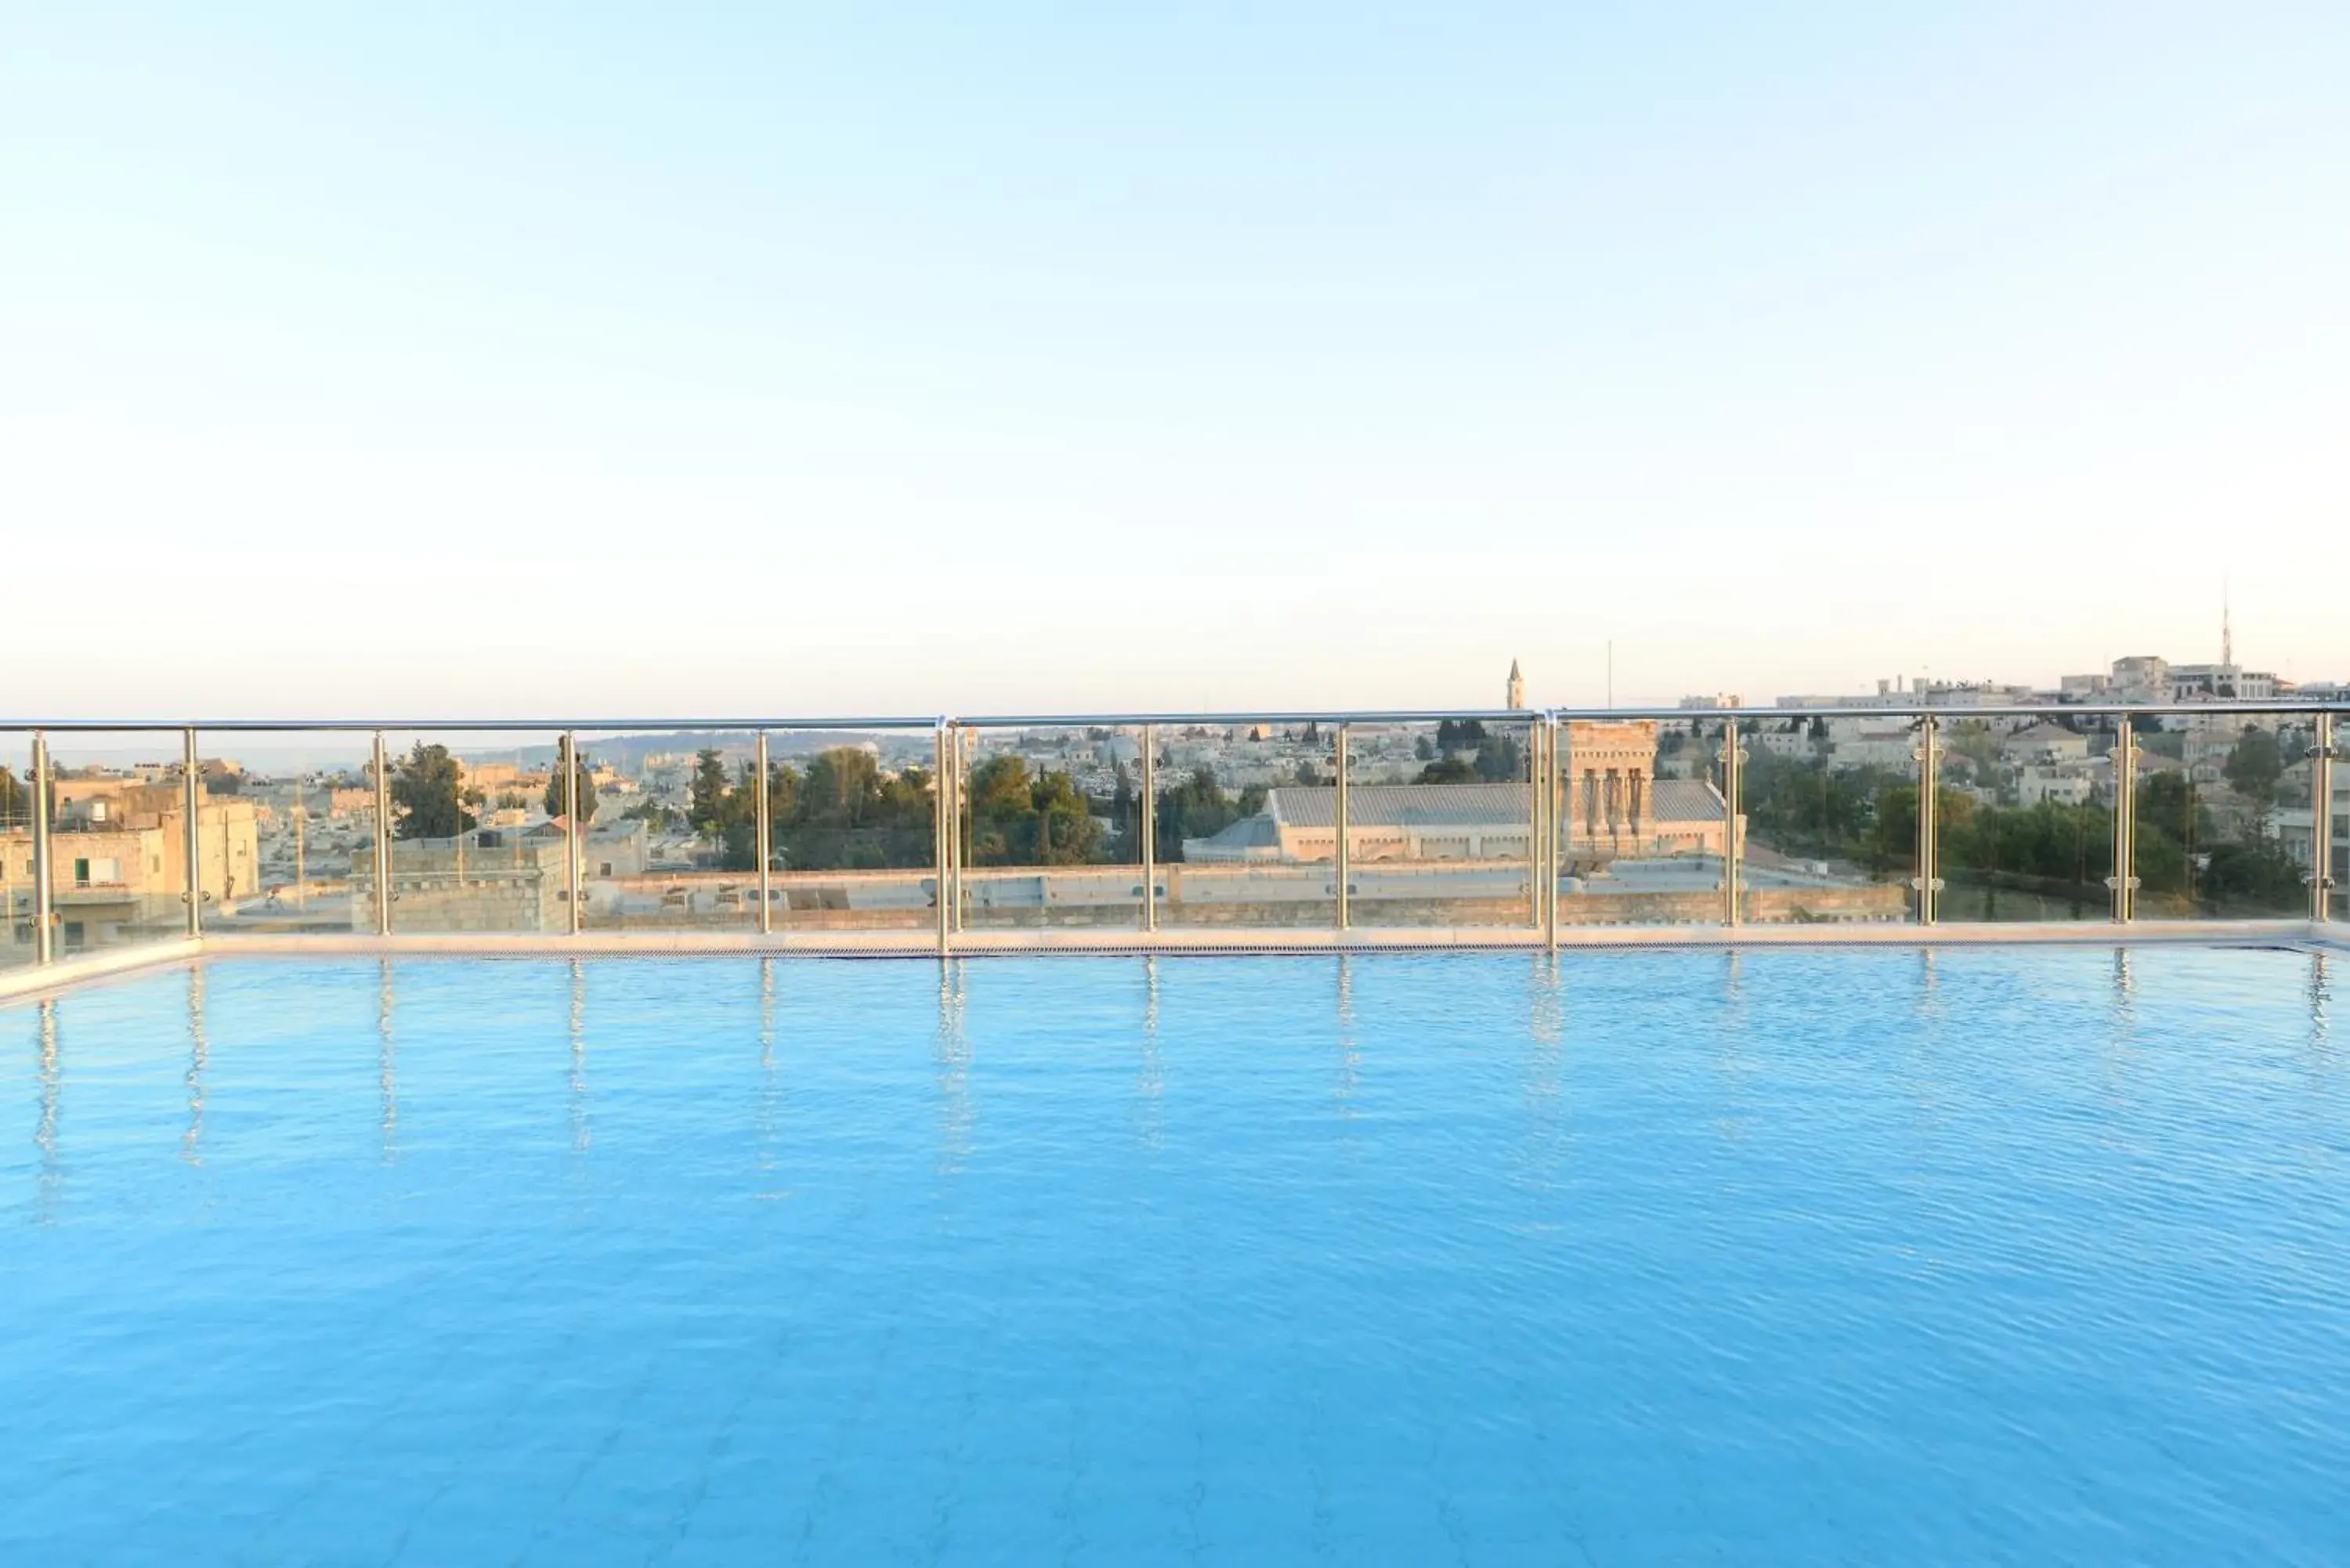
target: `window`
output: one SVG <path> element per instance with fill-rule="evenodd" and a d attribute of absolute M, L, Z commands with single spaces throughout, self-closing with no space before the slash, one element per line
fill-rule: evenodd
<path fill-rule="evenodd" d="M 77 887 L 88 887 L 91 880 L 91 861 L 87 858 L 77 858 L 74 862 L 74 879 Z"/>

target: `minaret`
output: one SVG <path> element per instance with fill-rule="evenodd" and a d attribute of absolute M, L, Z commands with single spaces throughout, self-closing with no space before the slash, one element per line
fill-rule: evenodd
<path fill-rule="evenodd" d="M 1513 659 L 1508 674 L 1505 707 L 1511 711 L 1523 711 L 1526 708 L 1524 683 L 1518 662 Z"/>
<path fill-rule="evenodd" d="M 2222 667 L 2231 671 L 2234 667 L 2229 589 L 2227 580 L 2223 577 Z"/>

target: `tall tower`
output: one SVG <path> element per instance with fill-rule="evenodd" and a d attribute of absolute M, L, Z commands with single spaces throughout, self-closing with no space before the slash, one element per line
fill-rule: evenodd
<path fill-rule="evenodd" d="M 1508 674 L 1505 706 L 1509 711 L 1523 711 L 1526 708 L 1524 683 L 1518 662 L 1513 659 Z"/>
<path fill-rule="evenodd" d="M 2229 585 L 2223 576 L 2222 667 L 2232 671 L 2234 666 Z"/>

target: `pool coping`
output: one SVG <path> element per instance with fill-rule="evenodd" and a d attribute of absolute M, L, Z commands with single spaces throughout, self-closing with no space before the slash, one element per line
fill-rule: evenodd
<path fill-rule="evenodd" d="M 1009 956 L 1264 956 L 1329 953 L 1550 950 L 1541 932 L 1513 928 L 1424 928 L 1236 931 L 1210 928 L 1177 928 L 1152 932 L 1092 929 L 1003 929 L 959 932 L 943 954 L 932 931 L 725 933 L 677 932 L 317 934 L 216 934 L 76 955 L 49 965 L 0 972 L 0 1002 L 43 995 L 142 971 L 211 958 L 486 957 L 515 959 L 729 956 L 886 959 L 924 959 Z M 1570 927 L 1558 931 L 1555 950 L 1704 950 L 1823 947 L 1929 948 L 2004 945 L 2133 946 L 2168 944 L 2283 947 L 2350 954 L 2350 927 L 2303 919 L 2080 922 Z"/>

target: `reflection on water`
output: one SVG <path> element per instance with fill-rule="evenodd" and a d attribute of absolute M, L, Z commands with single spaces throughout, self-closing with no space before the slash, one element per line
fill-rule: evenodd
<path fill-rule="evenodd" d="M 2310 1016 L 2310 1039 L 2313 1049 L 2322 1052 L 2330 1046 L 2330 972 L 2328 954 L 2314 950 L 2309 956 L 2308 1002 Z"/>
<path fill-rule="evenodd" d="M 395 996 L 393 963 L 389 958 L 380 960 L 378 1033 L 379 1039 L 380 1158 L 388 1164 L 397 1159 L 399 1110 L 396 1049 L 393 1023 Z"/>
<path fill-rule="evenodd" d="M 1564 972 L 1558 953 L 1536 957 L 1530 971 L 1530 1025 L 1525 1059 L 1521 1071 L 1521 1103 L 1525 1114 L 1522 1160 L 1527 1181 L 1535 1188 L 1548 1188 L 1555 1182 L 1565 1155 L 1565 1137 Z"/>
<path fill-rule="evenodd" d="M 754 1168 L 764 1177 L 771 1176 L 778 1167 L 778 1143 L 782 1090 L 776 1054 L 777 1012 L 776 961 L 771 957 L 760 960 L 759 1043 L 759 1086 L 754 1117 Z M 771 1199 L 787 1196 L 780 1191 L 762 1190 L 757 1196 Z"/>
<path fill-rule="evenodd" d="M 1336 975 L 1336 1007 L 1338 1073 L 1334 1093 L 1343 1116 L 1350 1118 L 1355 1115 L 1353 1103 L 1360 1083 L 1361 1065 L 1354 1004 L 1354 961 L 1351 953 L 1338 955 Z"/>
<path fill-rule="evenodd" d="M 190 1058 L 184 1079 L 187 1093 L 188 1124 L 182 1141 L 182 1158 L 192 1165 L 202 1165 L 201 1147 L 205 1105 L 204 1073 L 209 1054 L 204 1016 L 206 974 L 203 964 L 191 964 L 188 972 L 188 1026 L 190 1041 Z"/>
<path fill-rule="evenodd" d="M 1164 1081 L 1159 1036 L 1160 978 L 1158 958 L 1147 955 L 1142 960 L 1145 996 L 1139 1075 L 1137 1084 L 1138 1133 L 1145 1147 L 1154 1150 L 1162 1147 Z"/>
<path fill-rule="evenodd" d="M 1727 1141 L 1737 1142 L 1744 1133 L 1749 1104 L 1746 1095 L 1746 1080 L 1751 1064 L 1748 1059 L 1748 1008 L 1744 987 L 1745 955 L 1741 950 L 1731 948 L 1723 950 L 1722 991 L 1723 1002 L 1721 1025 L 1710 1032 L 1714 1044 L 1710 1059 L 1713 1085 L 1722 1097 L 1712 1106 L 1712 1122 L 1717 1134 Z"/>
<path fill-rule="evenodd" d="M 771 1074 L 775 1065 L 775 1052 L 777 1002 L 775 961 L 771 957 L 761 959 L 759 968 L 760 988 L 759 1033 L 762 1074 Z"/>
<path fill-rule="evenodd" d="M 39 1158 L 38 1197 L 40 1217 L 45 1223 L 53 1220 L 62 1179 L 57 1140 L 61 1095 L 61 1075 L 57 1004 L 55 999 L 43 999 L 38 1004 L 38 1110 L 35 1141 Z"/>
<path fill-rule="evenodd" d="M 570 1050 L 569 1095 L 571 1146 L 575 1151 L 586 1152 L 592 1147 L 592 1129 L 586 1068 L 587 1059 L 585 1036 L 586 980 L 584 964 L 577 959 L 570 961 L 570 997 L 567 1026 Z"/>
<path fill-rule="evenodd" d="M 962 960 L 945 959 L 940 962 L 939 1018 L 934 1047 L 934 1077 L 940 1098 L 937 1169 L 942 1177 L 959 1173 L 971 1154 L 974 1110 L 970 1091 L 972 1052 L 965 1028 L 966 979 Z"/>
<path fill-rule="evenodd" d="M 1555 1047 L 1564 1041 L 1564 992 L 1563 971 L 1558 953 L 1549 953 L 1536 960 L 1533 971 L 1531 1028 L 1535 1042 Z M 1555 1062 L 1557 1053 L 1551 1053 Z"/>

